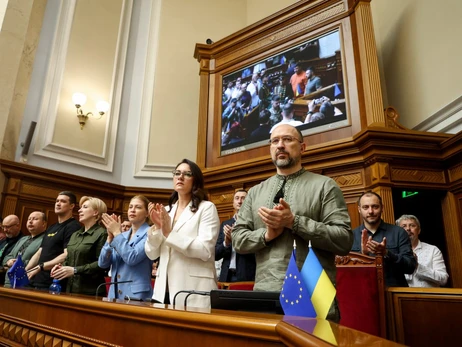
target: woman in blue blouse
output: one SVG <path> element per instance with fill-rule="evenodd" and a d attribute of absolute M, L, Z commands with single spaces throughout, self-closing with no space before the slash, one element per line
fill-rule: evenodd
<path fill-rule="evenodd" d="M 126 232 L 121 232 L 121 222 L 120 217 L 111 216 L 104 214 L 102 220 L 108 232 L 108 238 L 101 252 L 98 263 L 101 268 L 107 268 L 112 267 L 111 274 L 112 272 L 111 282 L 121 282 L 111 285 L 108 295 L 109 299 L 148 299 L 152 296 L 151 277 L 152 262 L 145 254 L 144 247 L 149 227 L 147 222 L 149 218 L 148 206 L 149 200 L 141 194 L 131 199 L 127 213 L 129 221 L 132 223 L 132 227 Z"/>

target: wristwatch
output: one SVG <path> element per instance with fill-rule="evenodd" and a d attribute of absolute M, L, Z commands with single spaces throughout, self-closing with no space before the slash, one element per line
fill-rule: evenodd
<path fill-rule="evenodd" d="M 43 263 L 39 263 L 39 267 L 41 271 L 44 271 L 44 263 L 42 262 Z"/>
<path fill-rule="evenodd" d="M 74 275 L 78 274 L 77 273 L 77 269 L 78 268 L 74 267 Z"/>

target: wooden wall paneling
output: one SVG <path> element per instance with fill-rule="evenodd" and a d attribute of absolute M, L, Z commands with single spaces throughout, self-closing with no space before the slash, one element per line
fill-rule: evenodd
<path fill-rule="evenodd" d="M 76 346 L 87 346 L 91 347 L 95 346 L 106 346 L 117 347 L 118 345 L 111 344 L 106 342 L 71 333 L 71 332 L 61 330 L 51 327 L 45 326 L 24 320 L 7 316 L 0 313 L 0 345 L 5 346 Z"/>
<path fill-rule="evenodd" d="M 54 208 L 44 208 L 43 205 L 21 199 L 19 202 L 16 210 L 21 211 L 18 215 L 21 225 L 21 231 L 26 235 L 30 234 L 27 229 L 27 223 L 29 215 L 33 212 L 38 211 L 45 213 L 47 220 L 47 225 L 53 224 L 57 222 L 57 218 L 54 212 Z"/>
<path fill-rule="evenodd" d="M 449 257 L 449 264 L 447 264 L 448 270 L 453 287 L 462 287 L 462 251 L 461 253 L 462 245 L 462 193 L 455 194 L 448 192 L 443 200 L 442 206 L 443 212 L 444 229 L 446 240 L 447 249 Z"/>
<path fill-rule="evenodd" d="M 389 338 L 406 345 L 413 346 L 452 346 L 459 345 L 462 338 L 462 332 L 459 328 L 462 324 L 460 312 L 462 311 L 462 293 L 461 289 L 436 288 L 405 288 L 391 287 L 387 289 L 387 309 L 392 323 Z"/>
<path fill-rule="evenodd" d="M 105 202 L 108 208 L 108 213 L 125 214 L 130 200 L 133 196 L 141 194 L 146 196 L 151 201 L 166 204 L 172 190 L 125 187 L 118 185 L 91 179 L 86 177 L 76 176 L 5 160 L 0 160 L 1 170 L 6 175 L 5 187 L 2 193 L 2 199 L 0 207 L 3 216 L 10 214 L 16 214 L 21 218 L 23 229 L 25 231 L 25 221 L 32 209 L 47 212 L 48 226 L 58 221 L 54 213 L 54 203 L 59 192 L 69 190 L 75 193 L 77 197 L 77 204 L 74 210 L 74 217 L 78 216 L 78 204 L 81 196 L 96 196 Z"/>
<path fill-rule="evenodd" d="M 362 220 L 358 211 L 358 206 L 356 201 L 352 202 L 347 202 L 347 207 L 348 211 L 351 221 L 351 228 L 354 229 L 362 224 Z"/>

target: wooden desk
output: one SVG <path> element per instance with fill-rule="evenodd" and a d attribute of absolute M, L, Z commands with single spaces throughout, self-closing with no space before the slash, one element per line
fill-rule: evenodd
<path fill-rule="evenodd" d="M 59 333 L 95 339 L 99 341 L 96 345 L 147 346 L 218 346 L 222 347 L 242 345 L 249 346 L 333 346 L 309 332 L 317 322 L 313 319 L 241 312 L 213 310 L 175 308 L 163 305 L 137 302 L 111 302 L 99 299 L 66 295 L 56 296 L 41 292 L 0 288 L 0 343 L 14 340 L 15 336 L 30 334 L 44 327 L 49 328 L 46 333 L 53 337 L 53 328 L 60 329 Z M 358 345 L 397 346 L 397 344 L 322 320 L 324 327 L 330 328 L 339 345 Z"/>
<path fill-rule="evenodd" d="M 462 338 L 462 319 L 461 315 L 462 309 L 462 288 L 413 288 L 391 287 L 386 289 L 387 295 L 387 306 L 389 321 L 389 338 L 404 344 L 412 346 L 451 346 L 460 345 Z"/>

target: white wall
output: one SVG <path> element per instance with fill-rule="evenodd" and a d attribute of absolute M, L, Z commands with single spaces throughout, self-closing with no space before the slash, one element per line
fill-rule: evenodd
<path fill-rule="evenodd" d="M 462 69 L 460 65 L 462 57 L 462 46 L 460 42 L 460 36 L 462 32 L 462 0 L 448 0 L 441 2 L 430 0 L 373 0 L 371 3 L 385 98 L 385 106 L 394 106 L 400 115 L 400 123 L 409 128 L 424 130 L 420 125 L 430 117 L 439 116 L 439 122 L 448 117 L 454 117 L 454 121 L 460 118 L 460 114 L 456 115 L 462 108 Z M 457 100 L 456 104 L 451 107 L 452 113 L 441 114 L 439 111 Z"/>
<path fill-rule="evenodd" d="M 0 0 L 0 30 L 1 30 L 3 22 L 3 21 L 8 3 L 9 0 Z"/>
<path fill-rule="evenodd" d="M 193 57 L 195 43 L 204 42 L 208 38 L 216 41 L 241 29 L 296 2 L 292 0 L 237 0 L 233 1 L 199 0 L 134 0 L 117 133 L 116 138 L 114 166 L 111 173 L 71 163 L 30 154 L 28 160 L 29 164 L 128 186 L 167 188 L 171 187 L 170 168 L 184 157 L 196 158 L 199 85 L 199 64 Z M 462 32 L 462 21 L 457 17 L 462 11 L 462 2 L 455 0 L 446 0 L 444 6 L 431 0 L 373 0 L 371 4 L 381 67 L 385 104 L 395 106 L 401 116 L 401 123 L 410 128 L 416 127 L 431 116 L 437 114 L 449 103 L 456 112 L 460 103 L 453 103 L 461 95 L 462 81 L 462 69 L 458 69 L 462 48 L 459 42 L 458 33 Z M 37 111 L 40 104 L 56 27 L 57 5 L 61 0 L 48 0 L 20 135 L 20 143 L 25 138 L 30 122 L 41 117 Z M 137 166 L 140 151 L 144 152 L 146 161 L 140 171 Z M 16 160 L 21 149 L 18 143 Z M 453 112 L 455 117 L 460 119 L 460 114 Z M 80 131 L 76 120 L 75 131 Z"/>

